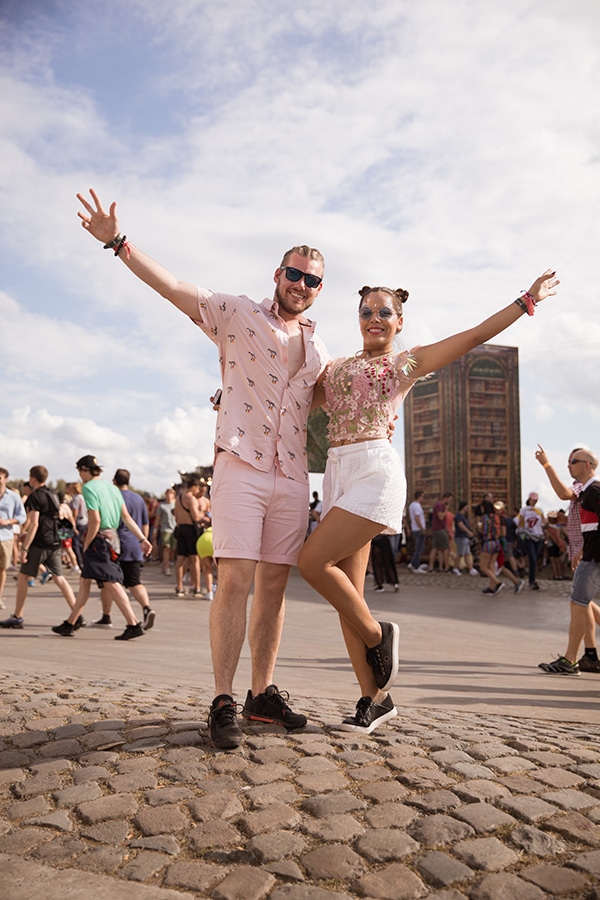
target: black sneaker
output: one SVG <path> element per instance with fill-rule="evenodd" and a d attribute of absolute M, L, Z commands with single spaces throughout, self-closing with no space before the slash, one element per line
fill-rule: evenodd
<path fill-rule="evenodd" d="M 578 662 L 571 662 L 562 656 L 550 663 L 541 663 L 538 667 L 548 674 L 565 675 L 569 675 L 580 676 L 580 668 Z"/>
<path fill-rule="evenodd" d="M 70 637 L 74 635 L 75 627 L 65 619 L 60 625 L 52 627 L 52 631 L 56 634 L 63 636 L 68 636 Z"/>
<path fill-rule="evenodd" d="M 482 594 L 487 595 L 493 595 L 495 592 L 496 591 L 492 588 L 488 586 L 487 588 L 482 591 Z"/>
<path fill-rule="evenodd" d="M 154 611 L 149 607 L 144 607 L 143 612 L 143 628 L 145 631 L 150 630 L 153 626 L 155 619 L 156 615 Z"/>
<path fill-rule="evenodd" d="M 397 715 L 397 711 L 390 696 L 388 694 L 380 704 L 374 704 L 369 696 L 361 697 L 357 704 L 355 715 L 344 719 L 340 727 L 341 730 L 369 734 L 380 725 Z"/>
<path fill-rule="evenodd" d="M 276 685 L 269 685 L 263 693 L 258 694 L 254 699 L 250 690 L 248 691 L 242 714 L 245 719 L 280 725 L 289 730 L 300 728 L 305 726 L 307 722 L 306 716 L 293 712 L 286 701 L 290 699 L 288 692 L 280 692 Z"/>
<path fill-rule="evenodd" d="M 87 626 L 87 622 L 86 621 L 82 615 L 80 615 L 75 622 L 73 627 L 75 631 Z"/>
<path fill-rule="evenodd" d="M 123 633 L 114 637 L 115 640 L 121 640 L 125 641 L 139 637 L 144 635 L 144 630 L 140 622 L 133 625 L 127 625 Z"/>
<path fill-rule="evenodd" d="M 93 626 L 98 627 L 103 627 L 112 628 L 112 623 L 111 616 L 107 614 L 103 614 L 101 618 L 93 622 Z"/>
<path fill-rule="evenodd" d="M 10 629 L 23 629 L 24 625 L 24 621 L 23 617 L 19 617 L 15 615 L 12 615 L 6 619 L 0 621 L 0 627 Z"/>
<path fill-rule="evenodd" d="M 373 671 L 377 687 L 383 691 L 388 690 L 394 682 L 398 674 L 399 628 L 396 623 L 379 622 L 382 632 L 382 641 L 376 646 L 367 650 L 366 659 Z"/>
<path fill-rule="evenodd" d="M 184 590 L 182 589 L 178 589 L 176 588 L 174 592 L 176 597 L 179 598 L 185 598 L 186 595 Z"/>
<path fill-rule="evenodd" d="M 231 696 L 223 694 L 216 696 L 211 705 L 208 720 L 211 740 L 214 747 L 218 749 L 235 749 L 240 745 L 243 739 L 243 733 L 237 722 L 237 705 Z"/>
<path fill-rule="evenodd" d="M 578 663 L 580 670 L 585 672 L 600 673 L 600 660 L 591 660 L 588 656 L 584 655 L 578 660 Z"/>
<path fill-rule="evenodd" d="M 503 582 L 498 582 L 498 583 L 493 590 L 494 595 L 499 593 L 504 589 L 505 585 Z"/>
<path fill-rule="evenodd" d="M 540 590 L 540 587 L 536 580 L 534 582 L 529 584 L 529 589 L 532 590 Z"/>

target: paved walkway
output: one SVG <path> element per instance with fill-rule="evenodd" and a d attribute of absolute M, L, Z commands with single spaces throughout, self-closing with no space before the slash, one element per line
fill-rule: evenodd
<path fill-rule="evenodd" d="M 558 679 L 540 674 L 535 664 L 564 648 L 568 585 L 547 583 L 538 593 L 482 598 L 480 579 L 403 574 L 400 593 L 368 594 L 381 617 L 395 613 L 403 628 L 401 679 L 393 693 L 400 715 L 368 738 L 338 731 L 335 726 L 353 707 L 358 695 L 338 635 L 335 615 L 294 575 L 289 586 L 287 623 L 277 680 L 292 694 L 292 705 L 309 715 L 309 726 L 297 734 L 244 722 L 245 745 L 237 751 L 218 754 L 208 744 L 205 717 L 212 694 L 206 634 L 208 602 L 175 600 L 156 566 L 147 568 L 147 578 L 157 615 L 156 627 L 143 638 L 126 644 L 112 641 L 115 631 L 87 628 L 70 640 L 53 636 L 48 628 L 64 616 L 62 600 L 50 586 L 33 588 L 23 631 L 0 632 L 4 673 L 0 677 L 0 896 L 9 900 L 73 898 L 163 900 L 187 897 L 294 900 L 333 898 L 410 898 L 516 900 L 566 896 L 591 899 L 600 897 L 600 675 Z M 238 681 L 241 701 L 247 687 L 248 660 L 245 654 Z M 90 601 L 88 618 L 98 611 L 97 601 Z"/>

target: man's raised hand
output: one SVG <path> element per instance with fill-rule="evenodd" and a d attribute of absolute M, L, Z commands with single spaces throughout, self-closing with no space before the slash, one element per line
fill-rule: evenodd
<path fill-rule="evenodd" d="M 111 203 L 108 214 L 106 213 L 95 191 L 91 188 L 89 192 L 95 207 L 90 204 L 84 195 L 78 193 L 77 197 L 87 212 L 78 211 L 78 215 L 82 223 L 82 227 L 98 240 L 104 243 L 110 243 L 119 233 L 118 220 L 116 214 L 116 202 Z"/>

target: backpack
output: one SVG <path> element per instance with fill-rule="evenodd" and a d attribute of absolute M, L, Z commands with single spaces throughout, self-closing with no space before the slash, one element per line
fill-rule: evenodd
<path fill-rule="evenodd" d="M 35 498 L 37 504 L 33 508 L 38 507 L 39 515 L 39 523 L 37 531 L 32 543 L 36 546 L 46 549 L 52 549 L 60 545 L 60 540 L 58 534 L 58 517 L 60 506 L 60 502 L 56 493 L 44 485 L 33 492 L 32 497 L 39 496 Z M 42 496 L 44 499 L 41 504 L 37 505 Z"/>

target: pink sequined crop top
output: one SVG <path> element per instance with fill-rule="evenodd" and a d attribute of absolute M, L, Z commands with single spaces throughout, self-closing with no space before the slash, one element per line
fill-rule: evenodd
<path fill-rule="evenodd" d="M 324 384 L 326 401 L 324 407 L 329 415 L 328 435 L 330 443 L 346 443 L 358 440 L 388 438 L 388 424 L 393 421 L 397 409 L 404 398 L 412 388 L 418 379 L 410 374 L 417 363 L 409 350 L 399 353 L 370 359 L 357 356 L 333 360 L 326 374 Z"/>

